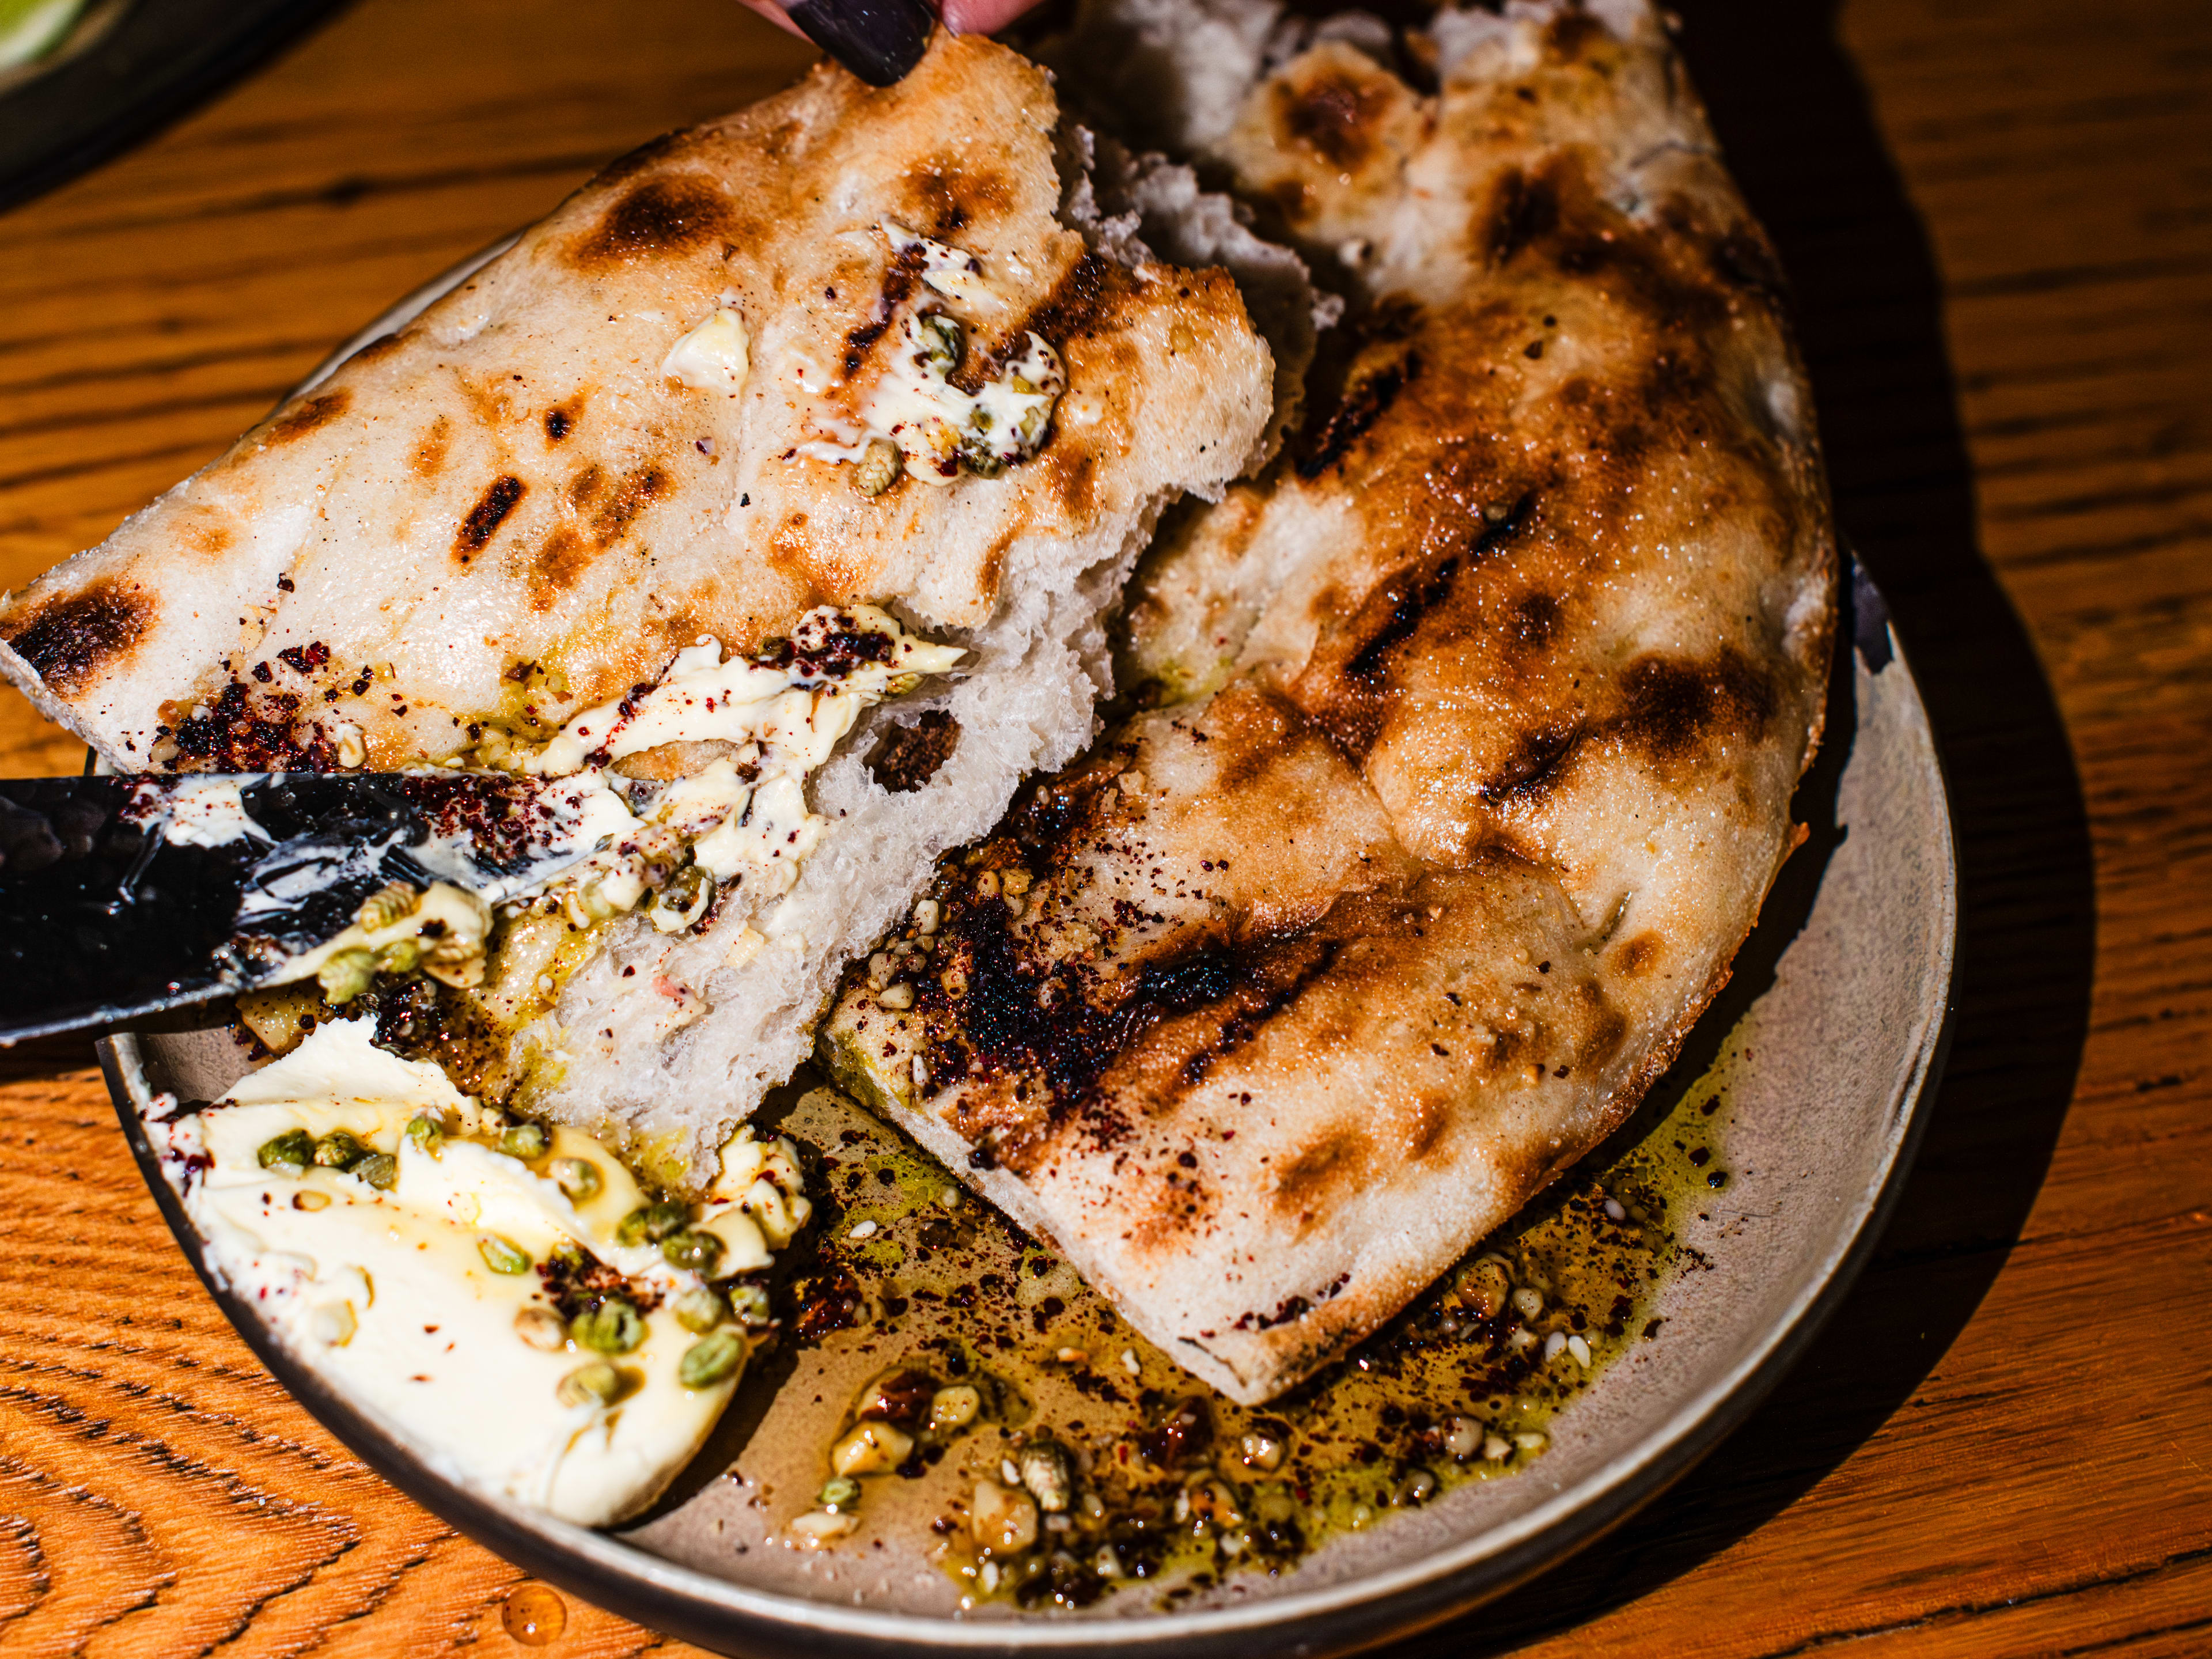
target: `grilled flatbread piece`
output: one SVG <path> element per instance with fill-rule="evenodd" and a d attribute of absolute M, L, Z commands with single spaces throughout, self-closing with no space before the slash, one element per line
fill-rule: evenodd
<path fill-rule="evenodd" d="M 1128 235 L 1102 253 L 1061 213 L 1081 184 L 1047 76 L 1003 46 L 943 35 L 897 87 L 875 91 L 834 67 L 723 121 L 665 138 L 614 164 L 453 294 L 359 354 L 112 536 L 0 605 L 0 668 L 118 767 L 237 769 L 526 763 L 579 713 L 661 680 L 678 652 L 708 636 L 734 657 L 770 653 L 817 608 L 871 605 L 965 655 L 850 737 L 811 783 L 823 838 L 772 915 L 737 890 L 672 936 L 627 915 L 603 924 L 591 943 L 534 938 L 519 985 L 494 965 L 496 1024 L 527 1027 L 513 1059 L 542 1105 L 673 1146 L 664 1174 L 714 1139 L 800 1059 L 844 954 L 890 925 L 943 849 L 987 830 L 1028 772 L 1067 761 L 1090 737 L 1109 670 L 1100 622 L 1163 505 L 1187 489 L 1214 495 L 1260 454 L 1274 366 L 1229 273 L 1163 266 Z M 618 764 L 660 777 L 696 774 L 732 745 L 677 741 Z M 890 787 L 864 764 L 890 741 Z"/>
<path fill-rule="evenodd" d="M 1158 703 L 1111 731 L 1080 763 L 1028 789 L 999 832 L 958 858 L 825 1028 L 824 1058 L 1017 1218 L 1047 1234 L 1164 1349 L 1240 1401 L 1270 1398 L 1368 1334 L 1626 1117 L 1719 988 L 1798 831 L 1788 805 L 1818 739 L 1832 629 L 1832 532 L 1807 397 L 1766 244 L 1730 185 L 1656 21 L 1639 7 L 1512 6 L 1505 15 L 1446 13 L 1403 46 L 1441 78 L 1428 96 L 1334 29 L 1264 73 L 1215 131 L 1178 133 L 1266 203 L 1354 299 L 1338 362 L 1316 373 L 1307 427 L 1268 476 L 1172 526 L 1133 588 L 1129 652 Z M 1083 51 L 1133 75 L 1147 40 L 1174 71 L 1173 29 L 1220 29 L 1225 9 L 1136 7 L 1087 21 L 1121 37 Z M 1244 34 L 1282 46 L 1286 27 L 1264 15 Z M 1215 107 L 1161 95 L 1153 112 Z"/>

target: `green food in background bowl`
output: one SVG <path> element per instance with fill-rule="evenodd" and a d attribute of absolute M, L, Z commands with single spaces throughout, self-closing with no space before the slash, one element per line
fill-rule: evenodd
<path fill-rule="evenodd" d="M 86 9 L 87 0 L 0 0 L 0 72 L 36 61 L 60 44 Z"/>

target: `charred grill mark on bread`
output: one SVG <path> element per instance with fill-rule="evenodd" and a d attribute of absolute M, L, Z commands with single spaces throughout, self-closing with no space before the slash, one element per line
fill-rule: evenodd
<path fill-rule="evenodd" d="M 526 485 L 513 474 L 505 474 L 492 481 L 464 518 L 456 533 L 453 553 L 456 562 L 465 564 L 484 548 L 526 492 Z"/>
<path fill-rule="evenodd" d="M 650 179 L 627 191 L 609 206 L 595 226 L 572 244 L 568 254 L 572 264 L 586 271 L 698 253 L 719 244 L 732 227 L 726 196 L 716 184 L 700 175 L 676 174 Z"/>
<path fill-rule="evenodd" d="M 137 584 L 105 577 L 73 593 L 60 596 L 11 624 L 4 636 L 7 645 L 55 690 L 65 696 L 79 689 L 100 672 L 125 658 L 156 615 L 157 600 Z"/>

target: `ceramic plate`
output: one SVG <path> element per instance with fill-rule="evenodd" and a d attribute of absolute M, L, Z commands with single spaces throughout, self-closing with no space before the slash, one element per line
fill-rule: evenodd
<path fill-rule="evenodd" d="M 1715 1134 L 1728 1183 L 1681 1208 L 1673 1231 L 1701 1268 L 1667 1278 L 1647 1310 L 1664 1332 L 1601 1370 L 1553 1419 L 1548 1449 L 1514 1473 L 1462 1485 L 1364 1530 L 1336 1534 L 1279 1575 L 1237 1571 L 1167 1607 L 1156 1586 L 1133 1585 L 1079 1613 L 1024 1613 L 995 1602 L 963 1610 L 957 1587 L 924 1555 L 925 1528 L 898 1528 L 877 1548 L 804 1554 L 773 1545 L 742 1494 L 765 1491 L 770 1474 L 805 1481 L 843 1404 L 814 1405 L 838 1361 L 799 1354 L 750 1378 L 701 1461 L 641 1522 L 602 1534 L 565 1525 L 447 1480 L 400 1439 L 357 1413 L 270 1335 L 250 1309 L 210 1279 L 197 1240 L 144 1139 L 139 1114 L 155 1093 L 213 1099 L 246 1068 L 226 1023 L 118 1036 L 102 1043 L 102 1061 L 131 1145 L 179 1241 L 243 1338 L 302 1403 L 368 1463 L 444 1520 L 534 1574 L 650 1626 L 728 1653 L 889 1654 L 1030 1649 L 1073 1654 L 1330 1653 L 1377 1641 L 1496 1595 L 1613 1526 L 1678 1477 L 1745 1416 L 1809 1340 L 1863 1264 L 1903 1177 L 1944 1048 L 1955 928 L 1955 873 L 1945 789 L 1923 703 L 1873 586 L 1852 566 L 1824 750 L 1796 804 L 1811 837 L 1787 865 L 1734 975 L 1631 1134 L 1687 1091 L 1725 1094 Z M 364 332 L 382 333 L 481 264 L 488 252 Z M 750 1485 L 714 1478 L 739 1467 Z"/>

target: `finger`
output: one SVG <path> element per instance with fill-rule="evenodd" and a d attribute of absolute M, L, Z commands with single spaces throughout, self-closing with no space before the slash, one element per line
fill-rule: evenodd
<path fill-rule="evenodd" d="M 955 33 L 988 33 L 999 30 L 1036 6 L 1037 0 L 943 0 L 942 11 L 945 26 Z"/>
<path fill-rule="evenodd" d="M 923 55 L 938 19 L 925 0 L 793 0 L 780 8 L 764 0 L 743 0 L 751 9 L 814 42 L 862 81 L 877 87 L 889 86 L 902 77 Z"/>
<path fill-rule="evenodd" d="M 740 0 L 740 3 L 787 33 L 802 39 L 806 38 L 799 28 L 791 20 L 781 6 L 770 0 Z"/>

